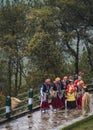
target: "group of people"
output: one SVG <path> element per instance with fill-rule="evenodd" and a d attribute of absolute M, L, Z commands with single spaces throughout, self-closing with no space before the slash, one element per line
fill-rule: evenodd
<path fill-rule="evenodd" d="M 56 77 L 54 81 L 52 83 L 51 79 L 46 79 L 44 83 L 42 85 L 40 90 L 41 98 L 40 108 L 42 112 L 47 112 L 50 108 L 50 103 L 52 107 L 52 110 L 57 111 L 55 110 L 65 109 L 67 106 L 67 109 L 74 109 L 76 108 L 81 109 L 82 107 L 82 99 L 84 98 L 82 98 L 85 92 L 88 92 L 87 85 L 82 79 L 79 75 L 77 79 L 72 78 L 74 77 L 73 76 L 69 76 L 69 78 L 66 76 L 64 76 L 62 80 L 60 77 Z M 51 96 L 51 100 L 49 103 L 48 98 L 50 94 L 51 95 L 50 98 Z"/>

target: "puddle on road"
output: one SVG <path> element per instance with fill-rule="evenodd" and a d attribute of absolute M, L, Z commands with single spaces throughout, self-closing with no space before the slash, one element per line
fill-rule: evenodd
<path fill-rule="evenodd" d="M 55 112 L 54 112 L 51 110 L 49 110 L 49 113 L 42 113 L 39 111 L 37 111 L 31 114 L 31 117 L 30 115 L 28 119 L 28 115 L 25 116 L 17 119 L 10 122 L 8 122 L 0 126 L 0 130 L 52 130 L 61 125 L 63 125 L 67 122 L 72 122 L 72 120 L 77 118 L 81 116 L 82 112 L 81 114 L 81 110 L 77 109 L 72 109 L 74 110 L 62 110 Z M 91 112 L 93 112 L 93 95 L 91 95 L 91 102 L 90 109 L 91 107 Z"/>

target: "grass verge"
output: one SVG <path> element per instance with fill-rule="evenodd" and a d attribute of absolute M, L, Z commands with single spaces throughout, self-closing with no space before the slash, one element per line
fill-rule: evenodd
<path fill-rule="evenodd" d="M 87 129 L 92 130 L 93 130 L 93 115 L 90 116 L 85 118 L 72 124 L 65 127 L 60 130 L 89 130 Z"/>

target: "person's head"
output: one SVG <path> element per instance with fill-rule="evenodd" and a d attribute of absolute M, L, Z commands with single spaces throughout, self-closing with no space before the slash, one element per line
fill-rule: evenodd
<path fill-rule="evenodd" d="M 81 71 L 80 72 L 79 70 L 78 75 L 83 75 L 85 73 Z"/>
<path fill-rule="evenodd" d="M 50 84 L 51 80 L 52 79 L 46 79 L 45 82 L 46 84 Z"/>
<path fill-rule="evenodd" d="M 59 83 L 61 79 L 59 78 L 61 77 L 57 77 L 56 79 L 55 77 L 55 82 L 58 83 Z"/>
<path fill-rule="evenodd" d="M 73 79 L 69 79 L 69 83 L 72 84 L 73 84 L 74 80 L 73 82 Z"/>
<path fill-rule="evenodd" d="M 82 80 L 80 80 L 79 83 L 81 86 L 84 85 L 84 81 Z"/>
<path fill-rule="evenodd" d="M 73 79 L 73 75 L 72 77 L 70 74 L 69 79 Z"/>
<path fill-rule="evenodd" d="M 65 76 L 63 78 L 64 81 L 67 81 L 67 78 L 69 77 Z"/>
<path fill-rule="evenodd" d="M 80 76 L 78 76 L 78 80 L 81 81 L 82 79 L 82 77 Z"/>

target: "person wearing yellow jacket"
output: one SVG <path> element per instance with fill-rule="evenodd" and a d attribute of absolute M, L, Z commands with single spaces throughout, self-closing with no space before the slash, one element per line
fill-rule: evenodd
<path fill-rule="evenodd" d="M 76 108 L 76 95 L 75 97 L 76 87 L 74 85 L 73 80 L 69 80 L 69 84 L 68 84 L 66 89 L 67 97 L 67 109 L 71 109 Z"/>

